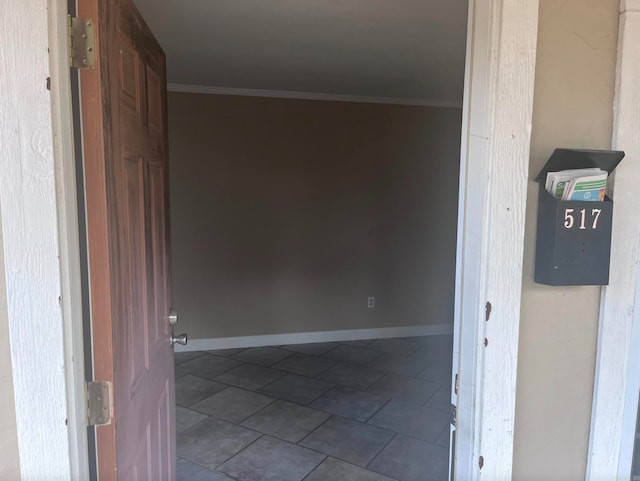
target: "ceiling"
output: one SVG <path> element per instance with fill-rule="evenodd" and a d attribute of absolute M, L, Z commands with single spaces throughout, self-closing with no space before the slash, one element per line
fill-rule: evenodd
<path fill-rule="evenodd" d="M 467 10 L 467 0 L 134 0 L 167 54 L 168 83 L 222 88 L 263 90 L 404 99 L 419 103 L 462 104 Z"/>

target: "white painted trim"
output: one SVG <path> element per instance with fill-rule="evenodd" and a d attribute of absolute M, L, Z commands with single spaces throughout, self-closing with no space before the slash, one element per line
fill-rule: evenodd
<path fill-rule="evenodd" d="M 382 97 L 305 92 L 236 88 L 208 86 L 168 83 L 168 91 L 175 92 L 220 95 L 276 98 L 310 100 L 366 103 L 381 104 L 388 104 L 456 108 L 462 108 L 462 102 L 437 100 L 433 99 L 424 99 L 393 97 Z"/>
<path fill-rule="evenodd" d="M 182 352 L 266 346 L 345 341 L 368 339 L 423 336 L 444 335 L 451 334 L 453 325 L 449 324 L 438 324 L 440 325 L 416 326 L 389 328 L 366 329 L 308 332 L 275 334 L 271 335 L 246 336 L 236 337 L 197 339 L 190 340 L 186 346 L 175 345 L 176 352 Z"/>
<path fill-rule="evenodd" d="M 6 288 L 21 476 L 25 480 L 72 480 L 72 437 L 67 426 L 69 409 L 67 388 L 70 378 L 65 372 L 68 360 L 65 351 L 65 307 L 61 304 L 66 275 L 60 259 L 67 252 L 60 248 L 59 226 L 62 221 L 56 208 L 59 197 L 54 149 L 52 118 L 52 97 L 46 86 L 50 71 L 49 5 L 53 2 L 46 0 L 17 0 L 0 2 L 0 90 L 0 198 L 4 251 Z M 30 28 L 24 27 L 27 18 Z"/>
<path fill-rule="evenodd" d="M 459 330 L 458 363 L 460 386 L 457 398 L 457 432 L 455 470 L 457 480 L 510 480 L 512 471 L 517 362 L 527 186 L 538 17 L 538 0 L 476 0 L 470 2 L 462 139 L 458 238 L 455 323 Z M 490 320 L 485 321 L 485 302 L 492 304 Z M 483 469 L 479 469 L 480 455 L 483 459 Z"/>
<path fill-rule="evenodd" d="M 622 0 L 620 15 L 612 148 L 625 151 L 627 155 L 616 170 L 612 196 L 614 203 L 610 276 L 609 285 L 603 288 L 602 293 L 590 437 L 586 481 L 613 480 L 629 480 L 630 476 L 640 384 L 640 278 L 640 215 L 637 198 L 640 181 L 640 117 L 637 110 L 640 102 L 640 0 Z"/>
<path fill-rule="evenodd" d="M 56 181 L 60 266 L 61 272 L 61 303 L 63 318 L 65 369 L 68 410 L 68 424 L 71 476 L 72 480 L 86 480 L 90 479 L 88 457 L 89 450 L 87 439 L 84 358 L 84 345 L 80 253 L 74 142 L 72 103 L 67 48 L 67 17 L 68 9 L 66 0 L 49 2 L 49 21 L 52 129 L 53 133 L 54 161 Z"/>

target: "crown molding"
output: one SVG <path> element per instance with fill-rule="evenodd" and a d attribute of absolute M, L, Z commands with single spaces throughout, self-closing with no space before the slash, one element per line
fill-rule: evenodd
<path fill-rule="evenodd" d="M 403 105 L 437 107 L 454 108 L 462 108 L 462 102 L 443 101 L 439 100 L 392 97 L 382 97 L 351 95 L 305 92 L 274 90 L 250 89 L 207 86 L 172 83 L 168 83 L 168 90 L 172 92 L 205 94 L 276 98 L 307 100 L 349 102 Z"/>

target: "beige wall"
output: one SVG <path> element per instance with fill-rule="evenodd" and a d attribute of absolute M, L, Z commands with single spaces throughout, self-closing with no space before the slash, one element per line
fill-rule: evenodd
<path fill-rule="evenodd" d="M 2 230 L 0 226 L 0 480 L 7 481 L 12 481 L 20 479 L 17 439 L 12 373 L 9 340 L 6 291 L 3 256 Z"/>
<path fill-rule="evenodd" d="M 590 423 L 600 291 L 600 287 L 549 287 L 533 283 L 537 205 L 537 185 L 532 181 L 529 186 L 518 372 L 514 466 L 514 480 L 583 480 L 585 475 Z M 555 147 L 610 149 L 617 37 L 618 0 L 540 0 L 540 9 L 530 173 L 530 180 L 534 178 Z"/>
<path fill-rule="evenodd" d="M 174 305 L 180 314 L 182 327 L 193 338 L 202 338 L 451 323 L 453 306 L 457 195 L 461 110 L 437 108 L 169 93 L 170 162 Z M 376 309 L 366 309 L 367 296 L 376 296 Z"/>

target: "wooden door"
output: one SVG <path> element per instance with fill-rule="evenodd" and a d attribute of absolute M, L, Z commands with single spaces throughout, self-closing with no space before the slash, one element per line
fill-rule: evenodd
<path fill-rule="evenodd" d="M 78 0 L 78 16 L 93 20 L 96 32 L 97 66 L 80 72 L 81 108 L 86 191 L 93 351 L 95 381 L 111 381 L 114 413 L 111 424 L 96 427 L 99 480 L 171 480 L 175 478 L 175 436 L 173 351 L 169 342 L 171 330 L 168 320 L 170 301 L 167 158 L 165 57 L 164 53 L 130 0 Z"/>

